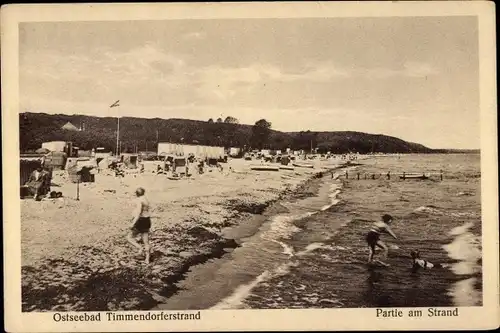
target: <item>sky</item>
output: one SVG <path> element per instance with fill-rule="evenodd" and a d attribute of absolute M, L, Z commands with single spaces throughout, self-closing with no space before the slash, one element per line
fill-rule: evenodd
<path fill-rule="evenodd" d="M 21 23 L 19 30 L 20 112 L 35 112 L 154 118 L 182 118 L 204 120 L 235 116 L 241 123 L 252 124 L 263 117 L 271 122 L 273 129 L 284 131 L 337 131 L 348 130 L 389 135 L 435 148 L 480 148 L 479 71 L 477 18 L 473 17 L 380 17 L 376 18 L 330 18 L 170 20 L 148 21 L 64 22 Z M 110 105 L 119 99 L 121 107 L 109 109 Z"/>

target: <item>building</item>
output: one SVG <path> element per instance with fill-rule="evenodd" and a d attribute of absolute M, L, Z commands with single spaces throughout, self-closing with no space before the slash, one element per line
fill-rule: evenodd
<path fill-rule="evenodd" d="M 229 150 L 229 155 L 233 157 L 238 156 L 240 153 L 241 149 L 239 148 L 231 147 Z"/>
<path fill-rule="evenodd" d="M 113 155 L 111 151 L 106 151 L 106 149 L 102 147 L 98 147 L 95 151 L 95 155 L 94 156 L 98 162 L 103 159 L 106 158 L 110 157 Z"/>
<path fill-rule="evenodd" d="M 57 151 L 52 151 L 45 155 L 44 160 L 44 166 L 48 168 L 50 170 L 63 170 L 65 166 L 67 155 L 65 152 Z"/>
<path fill-rule="evenodd" d="M 261 149 L 260 153 L 265 156 L 270 155 L 271 150 L 269 149 Z"/>
<path fill-rule="evenodd" d="M 66 153 L 67 157 L 73 157 L 77 156 L 78 148 L 78 147 L 73 146 L 73 142 L 57 141 L 49 141 L 51 142 L 46 142 L 42 143 L 42 147 L 40 148 L 46 149 L 51 152 L 62 152 Z"/>
<path fill-rule="evenodd" d="M 120 156 L 120 160 L 126 167 L 130 169 L 134 169 L 138 168 L 138 155 L 136 154 L 122 153 Z"/>
<path fill-rule="evenodd" d="M 72 123 L 68 121 L 66 124 L 61 127 L 63 130 L 74 131 L 80 131 L 80 129 L 79 129 L 74 125 Z"/>
<path fill-rule="evenodd" d="M 67 144 L 65 141 L 49 141 L 51 142 L 46 142 L 42 143 L 42 148 L 44 148 L 52 152 L 64 152 Z"/>
<path fill-rule="evenodd" d="M 220 159 L 224 158 L 225 154 L 224 147 L 212 146 L 193 145 L 187 144 L 178 144 L 172 143 L 164 142 L 158 144 L 158 155 L 165 155 L 188 156 L 191 154 L 198 158 L 213 158 Z"/>

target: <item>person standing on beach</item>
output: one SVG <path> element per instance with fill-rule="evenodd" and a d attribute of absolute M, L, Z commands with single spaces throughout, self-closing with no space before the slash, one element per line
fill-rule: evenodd
<path fill-rule="evenodd" d="M 141 236 L 144 246 L 145 256 L 145 261 L 148 265 L 150 258 L 149 233 L 151 226 L 151 220 L 149 212 L 150 208 L 149 200 L 145 197 L 145 190 L 142 188 L 138 188 L 135 192 L 137 197 L 133 213 L 132 224 L 130 228 L 130 231 L 127 236 L 127 241 L 131 244 L 138 249 L 138 255 L 142 255 L 143 249 L 141 245 L 137 242 L 135 238 L 139 235 Z"/>
<path fill-rule="evenodd" d="M 372 226 L 366 237 L 366 240 L 369 246 L 369 256 L 368 263 L 372 263 L 375 252 L 375 249 L 377 246 L 384 250 L 384 260 L 386 260 L 388 256 L 388 247 L 384 242 L 380 241 L 380 237 L 383 233 L 391 235 L 394 239 L 398 239 L 389 226 L 393 219 L 391 215 L 387 214 L 382 216 L 382 221 L 375 222 Z M 380 263 L 387 265 L 382 262 Z"/>

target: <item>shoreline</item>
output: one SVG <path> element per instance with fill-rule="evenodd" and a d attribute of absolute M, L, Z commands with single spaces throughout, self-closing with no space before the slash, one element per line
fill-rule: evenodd
<path fill-rule="evenodd" d="M 311 183 L 318 178 L 318 173 L 325 173 L 325 166 L 320 169 L 310 173 L 295 185 L 287 186 L 282 190 L 271 189 L 263 191 L 273 192 L 260 202 L 246 202 L 240 197 L 233 198 L 224 196 L 213 208 L 226 209 L 230 212 L 214 223 L 203 214 L 192 214 L 179 223 L 154 230 L 150 237 L 152 252 L 150 265 L 146 266 L 135 260 L 130 258 L 131 251 L 122 236 L 115 235 L 93 246 L 84 245 L 72 250 L 71 257 L 44 258 L 35 265 L 22 265 L 22 311 L 144 310 L 153 308 L 177 291 L 176 283 L 182 280 L 191 267 L 204 263 L 212 259 L 220 258 L 238 246 L 237 241 L 246 234 L 235 230 L 246 224 L 252 224 L 251 220 L 260 219 L 273 210 L 279 209 L 279 202 L 289 198 L 312 195 L 309 188 Z M 188 209 L 193 206 L 181 199 L 174 202 Z M 328 169 L 342 168 L 344 164 L 339 164 Z M 250 235 L 253 231 L 247 229 L 246 233 Z M 228 237 L 232 231 L 234 237 Z"/>
<path fill-rule="evenodd" d="M 227 257 L 213 260 L 205 264 L 194 267 L 180 284 L 180 292 L 152 310 L 174 310 L 187 309 L 191 310 L 210 309 L 218 309 L 229 300 L 241 298 L 241 289 L 250 291 L 256 283 L 276 269 L 275 264 L 282 268 L 287 266 L 286 259 L 295 251 L 279 239 L 278 233 L 293 235 L 295 231 L 287 229 L 287 222 L 280 222 L 285 220 L 294 219 L 297 213 L 294 204 L 301 206 L 312 199 L 316 208 L 311 207 L 305 210 L 318 212 L 322 204 L 318 205 L 319 194 L 329 187 L 330 173 L 348 167 L 348 165 L 341 165 L 325 172 L 320 176 L 311 178 L 302 184 L 301 190 L 274 203 L 268 207 L 262 215 L 257 217 L 251 234 L 246 234 L 243 227 L 243 234 L 236 232 L 233 236 L 237 241 L 241 239 L 244 245 L 235 249 Z M 239 223 L 234 229 L 239 229 Z M 260 256 L 266 254 L 266 259 Z M 206 281 L 200 285 L 199 281 Z"/>
<path fill-rule="evenodd" d="M 305 180 L 292 191 L 287 191 L 280 193 L 276 199 L 270 200 L 264 204 L 258 205 L 245 209 L 241 212 L 251 214 L 237 220 L 238 222 L 222 229 L 219 234 L 221 237 L 219 246 L 214 249 L 210 254 L 191 257 L 179 272 L 171 277 L 168 281 L 171 285 L 164 290 L 162 295 L 165 299 L 157 304 L 149 310 L 161 308 L 162 304 L 168 300 L 168 297 L 174 295 L 179 289 L 176 283 L 183 281 L 192 268 L 196 266 L 202 266 L 209 261 L 220 259 L 224 261 L 224 256 L 242 245 L 245 239 L 255 235 L 268 218 L 286 210 L 280 203 L 284 201 L 297 199 L 306 196 L 313 196 L 318 190 L 318 181 L 321 177 L 317 175 L 325 172 L 319 171 L 309 178 Z M 346 167 L 342 165 L 332 169 L 333 170 Z"/>

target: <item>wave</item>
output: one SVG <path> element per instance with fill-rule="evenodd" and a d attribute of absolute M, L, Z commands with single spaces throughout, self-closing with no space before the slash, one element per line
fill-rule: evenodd
<path fill-rule="evenodd" d="M 451 270 L 457 275 L 469 275 L 478 272 L 481 268 L 478 262 L 482 256 L 479 237 L 469 232 L 460 234 L 449 244 L 442 246 L 450 258 L 459 261 L 451 266 Z"/>
<path fill-rule="evenodd" d="M 469 229 L 473 227 L 474 224 L 472 222 L 468 222 L 461 226 L 456 227 L 451 230 L 448 234 L 452 236 L 455 236 L 460 235 L 466 233 Z"/>
<path fill-rule="evenodd" d="M 455 305 L 460 306 L 468 306 L 480 304 L 481 300 L 481 292 L 475 289 L 474 284 L 475 286 L 477 278 L 471 278 L 462 280 L 455 283 L 449 291 L 448 295 L 452 297 Z"/>
<path fill-rule="evenodd" d="M 319 210 L 302 212 L 293 214 L 287 214 L 277 215 L 271 218 L 269 228 L 261 233 L 260 238 L 280 245 L 282 249 L 281 253 L 288 256 L 289 260 L 274 269 L 264 271 L 249 283 L 237 287 L 231 295 L 227 297 L 210 309 L 232 309 L 244 307 L 244 301 L 251 293 L 254 288 L 260 284 L 276 277 L 288 274 L 291 268 L 299 264 L 294 258 L 305 255 L 317 249 L 345 250 L 323 243 L 317 242 L 309 244 L 301 251 L 295 253 L 295 249 L 284 241 L 290 238 L 294 234 L 302 230 L 293 223 L 299 220 L 309 217 L 326 210 L 335 205 L 339 202 L 338 196 L 341 191 L 342 185 L 336 182 L 329 187 L 328 192 L 329 204 L 322 206 Z M 294 204 L 295 209 L 304 210 L 308 210 L 308 207 L 300 207 Z M 321 301 L 332 303 L 337 303 L 337 301 L 324 299 Z M 341 173 L 334 174 L 334 179 L 338 179 Z"/>
<path fill-rule="evenodd" d="M 444 212 L 440 209 L 434 206 L 428 205 L 430 206 L 421 206 L 415 209 L 414 212 L 417 213 L 425 213 L 433 215 L 444 215 Z"/>
<path fill-rule="evenodd" d="M 275 242 L 281 239 L 288 239 L 295 233 L 300 231 L 301 229 L 294 224 L 293 222 L 309 217 L 317 213 L 318 212 L 305 212 L 307 213 L 292 215 L 278 215 L 273 217 L 269 226 L 269 229 L 265 231 L 260 235 L 262 239 L 271 241 Z"/>
<path fill-rule="evenodd" d="M 283 249 L 283 251 L 282 253 L 287 255 L 291 257 L 295 255 L 293 247 L 281 241 L 275 240 L 270 240 L 281 245 Z"/>
<path fill-rule="evenodd" d="M 459 261 L 447 267 L 456 275 L 470 275 L 478 273 L 481 271 L 480 261 L 482 256 L 480 237 L 475 235 L 469 231 L 474 225 L 471 221 L 463 225 L 450 230 L 449 235 L 455 236 L 454 240 L 450 243 L 443 246 L 443 248 L 448 254 L 450 258 Z M 449 290 L 449 294 L 453 297 L 454 303 L 458 306 L 473 306 L 480 303 L 480 292 L 476 290 L 474 286 L 478 278 L 473 277 L 456 282 Z"/>
<path fill-rule="evenodd" d="M 335 183 L 330 185 L 328 192 L 328 196 L 330 203 L 322 206 L 319 210 L 302 212 L 301 213 L 277 215 L 272 218 L 269 229 L 261 234 L 261 238 L 267 240 L 281 244 L 284 249 L 283 253 L 292 255 L 294 250 L 280 240 L 287 240 L 294 234 L 302 230 L 294 224 L 294 222 L 307 218 L 326 210 L 337 204 L 339 201 L 338 196 L 341 192 L 342 184 L 338 183 Z M 304 210 L 308 210 L 308 207 L 300 207 L 294 204 L 295 209 Z"/>
<path fill-rule="evenodd" d="M 328 196 L 330 200 L 330 204 L 328 204 L 322 207 L 320 211 L 324 211 L 328 209 L 337 204 L 340 200 L 339 201 L 338 196 L 341 192 L 342 185 L 341 187 L 341 185 L 336 183 L 337 184 L 332 184 L 330 187 L 330 192 Z"/>
<path fill-rule="evenodd" d="M 446 216 L 444 215 L 461 218 L 462 217 L 468 217 L 475 218 L 479 216 L 477 213 L 473 212 L 448 212 L 438 207 L 430 205 L 426 205 L 428 206 L 421 206 L 417 208 L 412 212 L 414 213 L 421 214 L 425 214 L 441 216 Z"/>
<path fill-rule="evenodd" d="M 244 307 L 244 300 L 251 294 L 252 290 L 260 284 L 274 278 L 288 274 L 292 267 L 296 267 L 299 263 L 294 260 L 292 260 L 280 265 L 273 270 L 266 270 L 249 283 L 239 286 L 232 294 L 221 301 L 209 309 L 236 309 Z M 291 257 L 299 257 L 304 256 L 318 249 L 326 249 L 334 251 L 342 250 L 346 250 L 348 249 L 340 246 L 334 246 L 319 242 L 315 242 L 307 245 L 304 250 L 301 251 L 294 254 L 292 248 L 282 242 L 278 242 L 285 248 L 284 252 L 291 253 Z M 322 303 L 324 302 L 333 304 L 340 306 L 342 302 L 332 299 L 319 299 L 319 298 L 312 303 Z M 300 292 L 300 288 L 296 290 Z"/>
<path fill-rule="evenodd" d="M 254 279 L 254 280 L 247 284 L 241 285 L 229 296 L 210 308 L 211 310 L 230 309 L 236 309 L 244 307 L 243 301 L 249 296 L 252 290 L 258 285 L 273 278 L 285 275 L 289 273 L 291 268 L 299 264 L 291 261 L 286 263 L 279 266 L 273 270 L 267 270 L 262 273 Z"/>
<path fill-rule="evenodd" d="M 233 309 L 241 307 L 243 301 L 250 293 L 252 289 L 260 283 L 268 279 L 270 272 L 266 270 L 262 273 L 250 283 L 243 285 L 238 286 L 234 292 L 229 296 L 210 308 L 212 310 L 229 309 Z"/>

